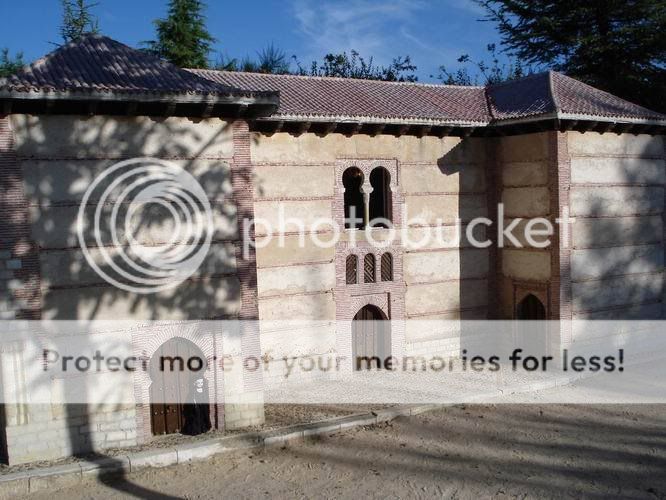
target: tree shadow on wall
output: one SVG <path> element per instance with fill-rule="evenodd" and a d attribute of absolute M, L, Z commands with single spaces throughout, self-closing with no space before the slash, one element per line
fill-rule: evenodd
<path fill-rule="evenodd" d="M 573 235 L 570 269 L 572 282 L 572 307 L 575 319 L 616 321 L 621 320 L 659 320 L 664 316 L 664 293 L 663 280 L 664 258 L 663 224 L 665 167 L 662 154 L 655 154 L 655 148 L 646 144 L 645 149 L 635 155 L 651 164 L 639 164 L 628 159 L 609 156 L 600 168 L 599 180 L 576 186 L 576 175 L 570 192 L 572 215 L 576 220 L 570 228 Z M 463 238 L 458 252 L 459 264 L 459 310 L 442 316 L 447 319 L 477 320 L 514 318 L 513 281 L 502 273 L 502 249 L 496 248 L 497 212 L 491 205 L 492 200 L 501 201 L 502 177 L 506 163 L 499 157 L 498 138 L 469 138 L 462 141 L 439 160 L 438 165 L 443 176 L 458 175 L 458 214 L 463 223 Z M 493 350 L 506 351 L 507 343 L 493 338 L 462 321 L 460 334 L 461 350 L 489 352 Z M 479 224 L 473 234 L 479 241 L 487 235 L 492 244 L 488 249 L 471 248 L 465 236 L 467 222 L 481 216 L 488 216 L 494 222 L 489 228 Z M 615 342 L 617 348 L 641 347 L 624 338 Z M 517 341 L 508 330 L 504 335 L 509 344 L 514 345 Z M 527 344 L 532 345 L 530 335 L 546 335 L 527 331 Z M 539 182 L 524 187 L 538 187 L 546 185 Z M 558 355 L 561 341 L 558 333 L 557 344 Z M 480 156 L 484 156 L 480 163 L 474 164 Z M 548 207 L 550 200 L 542 200 Z M 614 333 L 608 332 L 607 339 Z"/>
<path fill-rule="evenodd" d="M 240 243 L 236 220 L 237 213 L 232 191 L 230 167 L 233 152 L 231 126 L 215 119 L 205 122 L 181 118 L 44 116 L 39 118 L 25 117 L 25 131 L 17 140 L 18 169 L 0 171 L 0 189 L 4 194 L 17 189 L 25 192 L 29 201 L 24 214 L 14 217 L 3 217 L 0 234 L 13 235 L 5 244 L 14 247 L 29 245 L 36 265 L 24 266 L 19 277 L 23 283 L 35 283 L 29 309 L 22 310 L 21 316 L 28 319 L 78 320 L 169 319 L 186 320 L 235 318 L 239 311 L 240 289 L 236 271 L 237 249 Z M 78 210 L 84 193 L 95 177 L 120 160 L 149 156 L 170 161 L 192 174 L 202 187 L 210 201 L 214 222 L 211 246 L 202 264 L 192 276 L 174 288 L 157 293 L 143 294 L 129 292 L 108 283 L 88 264 L 80 248 L 75 229 Z M 63 417 L 68 434 L 68 447 L 73 455 L 96 461 L 103 459 L 105 466 L 122 466 L 123 462 L 100 452 L 91 429 L 103 434 L 93 416 L 101 412 L 128 410 L 122 405 L 110 409 L 70 403 L 64 407 Z M 152 246 L 166 245 L 173 233 L 172 213 L 163 209 L 136 212 L 132 220 L 133 233 L 140 243 Z M 100 474 L 100 480 L 112 488 L 141 497 L 167 497 L 131 484 L 125 473 Z M 66 401 L 86 401 L 81 384 L 71 384 L 62 379 L 63 393 Z M 110 244 L 110 225 L 103 222 L 99 230 L 104 244 Z M 102 212 L 107 214 L 114 205 L 118 205 L 121 221 L 128 204 L 117 204 L 112 198 Z M 4 213 L 8 213 L 14 201 L 4 195 L 0 201 Z M 99 260 L 97 265 L 107 274 L 118 277 L 105 261 Z M 51 412 L 51 406 L 29 406 L 29 412 Z M 28 387 L 28 391 L 49 390 L 53 387 Z M 8 424 L 6 404 L 3 412 L 4 424 Z M 127 234 L 121 234 L 122 245 L 127 244 Z M 132 432 L 129 428 L 125 440 L 132 441 Z M 114 262 L 123 267 L 122 260 L 114 258 Z M 93 207 L 97 207 L 97 199 L 91 198 Z"/>
<path fill-rule="evenodd" d="M 446 259 L 458 262 L 449 268 L 457 271 L 457 275 L 439 277 L 445 285 L 440 310 L 443 312 L 435 317 L 460 323 L 455 333 L 459 338 L 459 344 L 452 336 L 452 332 L 445 333 L 450 339 L 452 352 L 461 353 L 467 348 L 476 346 L 479 333 L 467 323 L 492 317 L 489 290 L 490 275 L 493 271 L 489 266 L 493 247 L 481 247 L 474 242 L 482 242 L 491 237 L 492 228 L 482 224 L 469 225 L 476 219 L 483 217 L 493 218 L 487 203 L 487 190 L 493 189 L 488 180 L 486 170 L 487 138 L 464 138 L 437 161 L 441 176 L 453 177 L 454 192 L 444 194 L 456 198 L 454 206 L 458 226 L 450 229 L 458 231 L 458 243 L 447 244 Z"/>

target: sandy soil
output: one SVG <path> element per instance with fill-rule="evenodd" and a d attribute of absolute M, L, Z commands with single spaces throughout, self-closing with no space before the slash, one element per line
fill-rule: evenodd
<path fill-rule="evenodd" d="M 265 497 L 286 498 L 432 498 L 595 497 L 666 498 L 666 406 L 650 405 L 619 406 L 547 405 L 513 405 L 457 406 L 378 426 L 353 430 L 315 442 L 286 448 L 223 455 L 205 462 L 144 471 L 123 478 L 105 479 L 105 484 L 89 483 L 67 490 L 32 497 L 50 499 L 139 497 L 144 498 L 247 498 Z"/>

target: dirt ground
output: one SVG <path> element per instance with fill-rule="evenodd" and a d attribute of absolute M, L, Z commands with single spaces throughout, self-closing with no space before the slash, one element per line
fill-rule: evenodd
<path fill-rule="evenodd" d="M 54 493 L 39 494 L 31 497 L 49 499 L 140 497 L 145 498 L 372 498 L 491 498 L 582 497 L 666 498 L 666 405 L 508 405 L 456 406 L 378 426 L 352 430 L 311 443 L 258 451 L 249 451 L 219 456 L 204 462 L 143 471 L 123 478 L 105 479 L 103 484 L 91 483 Z"/>
<path fill-rule="evenodd" d="M 212 430 L 206 433 L 195 436 L 188 436 L 180 434 L 173 434 L 162 436 L 158 436 L 148 443 L 128 448 L 116 448 L 104 449 L 104 457 L 113 457 L 146 450 L 171 447 L 187 443 L 192 443 L 237 434 L 270 430 L 297 424 L 315 422 L 341 416 L 351 415 L 359 413 L 367 413 L 375 409 L 388 407 L 392 405 L 356 405 L 350 404 L 328 405 L 307 405 L 287 404 L 283 405 L 267 404 L 265 408 L 265 421 L 263 425 L 235 430 L 216 431 Z M 85 461 L 86 457 L 67 457 L 60 459 L 13 465 L 0 464 L 0 475 L 32 470 L 42 467 L 56 466 Z M 91 454 L 89 458 L 94 459 L 100 454 Z"/>

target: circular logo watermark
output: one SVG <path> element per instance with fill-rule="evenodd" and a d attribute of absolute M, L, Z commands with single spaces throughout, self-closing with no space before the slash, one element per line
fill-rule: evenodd
<path fill-rule="evenodd" d="M 96 177 L 86 191 L 79 207 L 77 221 L 77 236 L 87 262 L 104 280 L 121 289 L 137 293 L 148 294 L 175 287 L 191 276 L 201 265 L 209 251 L 213 230 L 213 217 L 208 197 L 199 182 L 189 173 L 174 163 L 154 158 L 137 158 L 119 162 L 106 169 Z"/>

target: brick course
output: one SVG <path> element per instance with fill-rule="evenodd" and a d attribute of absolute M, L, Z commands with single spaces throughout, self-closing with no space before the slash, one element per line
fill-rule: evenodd
<path fill-rule="evenodd" d="M 8 116 L 0 116 L 0 186 L 2 193 L 0 200 L 0 267 L 0 297 L 4 298 L 5 307 L 1 314 L 2 319 L 39 319 L 41 315 L 42 298 L 40 286 L 39 249 L 31 237 L 28 204 L 24 189 L 23 176 L 14 147 L 14 138 Z"/>

